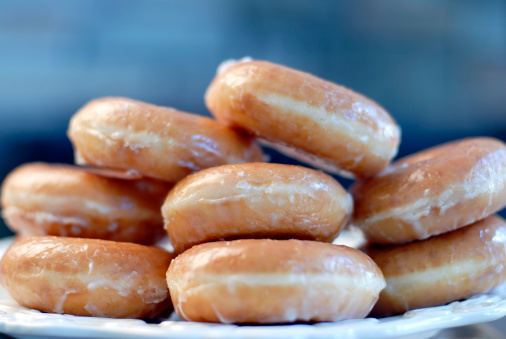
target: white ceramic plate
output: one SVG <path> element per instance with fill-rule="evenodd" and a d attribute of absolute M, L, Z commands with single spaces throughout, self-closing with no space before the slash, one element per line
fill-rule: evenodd
<path fill-rule="evenodd" d="M 174 317 L 156 324 L 149 324 L 140 320 L 133 320 L 81 317 L 68 315 L 48 314 L 22 307 L 10 298 L 4 289 L 0 289 L 0 332 L 19 338 L 166 338 L 298 338 L 396 338 L 400 337 L 419 338 L 428 338 L 442 329 L 467 325 L 496 320 L 506 315 L 506 288 L 502 286 L 490 294 L 477 296 L 462 302 L 455 302 L 445 306 L 415 310 L 400 316 L 378 319 L 373 318 L 330 323 L 265 326 L 243 326 L 184 322 Z M 354 233 L 349 236 L 342 236 L 339 242 L 352 245 L 356 243 Z M 12 242 L 12 239 L 0 240 L 0 257 Z"/>

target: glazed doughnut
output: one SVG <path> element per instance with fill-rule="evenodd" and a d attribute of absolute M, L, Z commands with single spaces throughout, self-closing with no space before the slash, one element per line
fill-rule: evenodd
<path fill-rule="evenodd" d="M 45 312 L 70 314 L 74 315 L 119 318 L 152 318 L 171 306 L 169 294 L 165 278 L 166 272 L 174 255 L 157 248 L 135 244 L 93 239 L 70 238 L 49 236 L 23 237 L 9 248 L 0 262 L 0 281 L 10 294 L 20 305 Z"/>
<path fill-rule="evenodd" d="M 264 61 L 245 61 L 222 67 L 205 94 L 205 101 L 208 108 L 217 119 L 231 126 L 245 130 L 267 141 L 282 152 L 318 167 L 347 176 L 367 177 L 376 174 L 385 168 L 397 152 L 400 140 L 400 130 L 396 123 L 384 109 L 369 99 L 349 89 L 302 72 Z"/>
<path fill-rule="evenodd" d="M 367 252 L 378 265 L 384 274 L 387 286 L 381 293 L 378 301 L 372 312 L 373 316 L 387 316 L 400 314 L 413 309 L 443 305 L 450 302 L 469 298 L 474 295 L 487 292 L 506 280 L 506 222 L 498 216 L 491 216 L 486 219 L 460 229 L 424 240 L 391 247 L 371 249 Z"/>
<path fill-rule="evenodd" d="M 360 227 L 371 242 L 382 244 L 402 243 L 418 239 L 423 239 L 467 225 L 484 218 L 502 209 L 506 204 L 506 145 L 501 141 L 490 138 L 470 138 L 441 145 L 398 160 L 380 175 L 357 183 L 350 188 L 351 192 L 355 199 L 355 212 L 351 223 Z"/>
<path fill-rule="evenodd" d="M 245 238 L 268 238 L 287 239 L 292 238 L 330 242 L 334 239 L 352 211 L 353 203 L 350 195 L 330 176 L 322 172 L 298 166 L 266 163 L 248 163 L 244 164 L 226 165 L 204 170 L 187 177 L 178 183 L 170 193 L 162 207 L 165 226 L 177 254 L 196 244 L 212 241 Z"/>
<path fill-rule="evenodd" d="M 138 173 L 144 176 L 163 180 L 174 183 L 191 173 L 206 168 L 231 163 L 262 161 L 263 157 L 261 149 L 252 139 L 209 118 L 178 111 L 171 108 L 161 107 L 125 98 L 102 98 L 90 102 L 78 111 L 70 121 L 68 135 L 74 147 L 76 163 Z"/>
<path fill-rule="evenodd" d="M 371 259 L 361 252 L 353 248 L 312 241 L 290 240 L 249 239 L 226 242 L 216 242 L 197 245 L 177 257 L 171 264 L 167 273 L 167 280 L 176 313 L 183 319 L 192 321 L 232 323 L 282 323 L 320 321 L 334 321 L 364 317 L 369 313 L 385 283 L 381 272 Z"/>
<path fill-rule="evenodd" d="M 22 165 L 10 173 L 3 183 L 1 197 L 2 213 L 7 225 L 14 231 L 24 235 L 52 235 L 89 238 L 95 238 L 149 244 L 153 244 L 165 234 L 160 208 L 171 186 L 163 182 L 151 180 L 123 180 L 100 176 L 96 170 L 92 173 L 79 167 L 63 165 L 52 165 L 40 163 Z"/>

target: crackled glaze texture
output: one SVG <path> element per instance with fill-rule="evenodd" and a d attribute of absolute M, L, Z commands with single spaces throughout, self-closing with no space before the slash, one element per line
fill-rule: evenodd
<path fill-rule="evenodd" d="M 62 165 L 52 165 L 41 163 L 33 163 L 21 166 L 8 175 L 2 186 L 1 202 L 2 206 L 2 214 L 7 225 L 14 231 L 24 235 L 51 235 L 102 239 L 132 242 L 144 244 L 153 244 L 165 234 L 160 208 L 171 186 L 161 181 L 149 180 L 123 180 L 100 176 L 98 170 L 89 171 L 78 167 Z"/>
<path fill-rule="evenodd" d="M 486 219 L 460 229 L 424 240 L 394 247 L 378 248 L 371 248 L 367 252 L 378 265 L 384 274 L 387 286 L 381 293 L 378 301 L 373 310 L 372 315 L 380 317 L 399 314 L 415 309 L 442 305 L 452 301 L 463 300 L 480 293 L 486 293 L 506 280 L 506 222 L 498 216 L 491 216 Z"/>
<path fill-rule="evenodd" d="M 400 140 L 400 128 L 385 110 L 371 100 L 346 88 L 305 73 L 264 61 L 246 61 L 221 67 L 219 72 L 207 90 L 205 100 L 207 107 L 217 119 L 229 125 L 243 129 L 268 141 L 281 151 L 321 168 L 334 171 L 346 176 L 368 177 L 384 169 L 396 154 Z"/>
<path fill-rule="evenodd" d="M 263 161 L 263 155 L 260 147 L 250 138 L 208 118 L 181 112 L 171 108 L 157 106 L 125 98 L 102 98 L 90 102 L 74 115 L 70 122 L 68 135 L 75 149 L 77 163 L 128 171 L 174 183 L 191 173 L 206 168 L 232 163 Z"/>
<path fill-rule="evenodd" d="M 9 248 L 0 262 L 0 282 L 20 305 L 46 312 L 100 317 L 121 318 L 152 318 L 171 306 L 165 275 L 170 263 L 175 256 L 158 248 L 129 243 L 122 243 L 103 240 L 43 236 L 39 237 L 23 237 Z"/>
<path fill-rule="evenodd" d="M 304 239 L 331 242 L 335 237 L 353 210 L 353 203 L 351 197 L 338 182 L 325 173 L 298 166 L 262 163 L 249 163 L 247 164 L 226 165 L 201 171 L 186 178 L 177 184 L 168 196 L 162 208 L 166 228 L 176 252 L 179 253 L 192 246 L 203 242 L 227 239 L 250 238 Z"/>
<path fill-rule="evenodd" d="M 185 320 L 230 323 L 289 323 L 297 321 L 334 321 L 365 317 L 372 307 L 385 283 L 381 272 L 371 259 L 361 252 L 348 247 L 311 241 L 289 240 L 251 239 L 226 242 L 217 242 L 198 245 L 178 256 L 172 263 L 167 273 L 167 280 L 176 313 Z"/>
<path fill-rule="evenodd" d="M 441 145 L 398 160 L 378 176 L 356 183 L 350 190 L 355 199 L 355 210 L 352 223 L 360 227 L 371 242 L 382 244 L 402 243 L 418 239 L 423 239 L 467 225 L 484 218 L 506 207 L 506 145 L 501 141 L 490 138 L 470 138 Z"/>

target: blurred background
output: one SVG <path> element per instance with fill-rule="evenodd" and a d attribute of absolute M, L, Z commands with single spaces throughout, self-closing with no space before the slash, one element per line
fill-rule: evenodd
<path fill-rule="evenodd" d="M 444 142 L 463 137 L 484 135 L 506 140 L 506 1 L 437 0 L 383 1 L 266 0 L 164 1 L 97 0 L 81 1 L 0 0 L 0 181 L 15 167 L 25 162 L 36 161 L 73 163 L 72 147 L 66 137 L 67 124 L 72 114 L 91 99 L 103 96 L 124 96 L 209 116 L 203 101 L 203 94 L 220 62 L 226 59 L 249 56 L 287 65 L 344 85 L 370 97 L 385 107 L 403 128 L 401 156 Z M 275 161 L 286 162 L 290 160 L 272 152 Z M 10 233 L 0 221 L 0 237 Z"/>
<path fill-rule="evenodd" d="M 270 0 L 166 1 L 62 1 L 0 0 L 0 179 L 21 163 L 35 161 L 72 163 L 73 159 L 71 146 L 65 135 L 70 116 L 89 100 L 100 96 L 124 96 L 209 116 L 203 101 L 203 94 L 220 62 L 229 58 L 253 57 L 287 65 L 344 85 L 370 97 L 385 107 L 403 128 L 401 156 L 447 141 L 468 136 L 486 135 L 506 140 L 506 1 L 329 1 Z M 287 162 L 291 160 L 273 153 L 274 161 Z M 0 235 L 9 234 L 0 224 Z"/>

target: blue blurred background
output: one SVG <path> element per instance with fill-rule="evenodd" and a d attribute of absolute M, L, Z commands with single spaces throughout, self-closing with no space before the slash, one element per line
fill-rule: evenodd
<path fill-rule="evenodd" d="M 125 96 L 208 116 L 203 100 L 203 94 L 219 63 L 225 59 L 247 56 L 276 62 L 309 72 L 351 88 L 372 98 L 384 106 L 403 128 L 403 139 L 400 150 L 400 156 L 443 142 L 468 136 L 487 135 L 506 140 L 506 1 L 367 1 L 281 0 L 275 1 L 229 0 L 207 1 L 62 1 L 0 0 L 0 180 L 17 165 L 28 161 L 73 162 L 72 150 L 65 133 L 70 116 L 90 99 L 103 96 Z M 290 160 L 274 154 L 275 161 L 285 162 Z M 8 233 L 0 224 L 0 236 Z"/>

